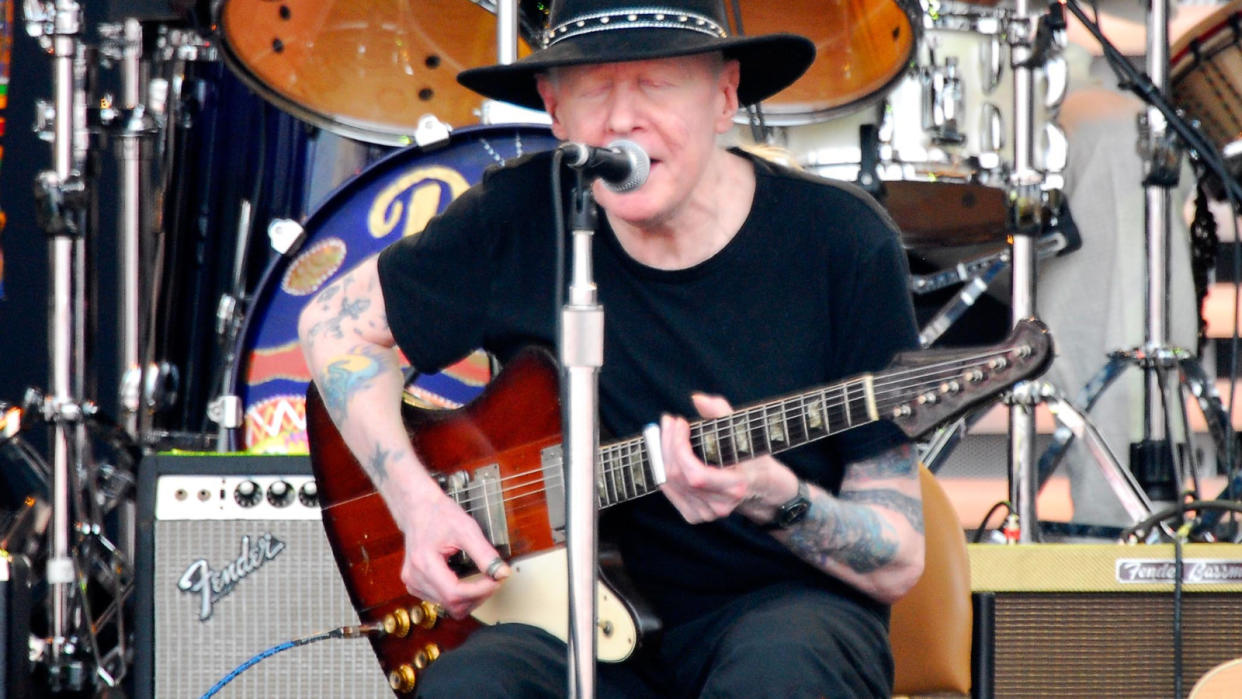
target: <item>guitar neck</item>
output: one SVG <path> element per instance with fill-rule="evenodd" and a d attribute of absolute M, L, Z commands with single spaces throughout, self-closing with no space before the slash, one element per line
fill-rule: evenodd
<path fill-rule="evenodd" d="M 726 467 L 747 459 L 776 454 L 876 421 L 880 418 L 873 375 L 865 374 L 840 383 L 768 401 L 740 409 L 725 417 L 697 421 L 690 424 L 690 439 L 693 450 L 705 464 Z M 645 440 L 641 436 L 604 444 L 599 453 L 598 499 L 601 508 L 638 498 L 657 489 Z"/>

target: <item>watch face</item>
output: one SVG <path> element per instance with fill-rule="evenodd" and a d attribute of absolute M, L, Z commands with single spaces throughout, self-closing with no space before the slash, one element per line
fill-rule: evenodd
<path fill-rule="evenodd" d="M 806 515 L 810 507 L 810 503 L 806 498 L 801 498 L 793 502 L 788 504 L 781 510 L 779 519 L 782 527 L 788 527 L 801 521 Z"/>

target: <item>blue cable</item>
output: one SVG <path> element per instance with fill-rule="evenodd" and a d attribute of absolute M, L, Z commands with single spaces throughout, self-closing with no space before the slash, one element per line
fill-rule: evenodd
<path fill-rule="evenodd" d="M 226 675 L 202 696 L 201 699 L 208 699 L 216 694 L 225 686 L 243 672 L 261 661 L 278 653 L 296 647 L 331 638 L 356 638 L 362 635 L 356 632 L 361 629 L 357 627 L 343 627 L 334 630 L 299 639 L 283 642 L 264 651 L 252 657 Z"/>

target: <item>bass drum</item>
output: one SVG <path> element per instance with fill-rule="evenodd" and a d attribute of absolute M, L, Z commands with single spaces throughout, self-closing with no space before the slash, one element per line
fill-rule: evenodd
<path fill-rule="evenodd" d="M 528 153 L 552 149 L 558 143 L 544 126 L 475 126 L 455 131 L 446 143 L 428 148 L 410 147 L 375 163 L 328 197 L 305 221 L 303 242 L 291 253 L 278 259 L 265 273 L 242 333 L 237 355 L 241 364 L 236 392 L 244 408 L 244 449 L 257 453 L 307 453 L 305 394 L 311 378 L 297 341 L 297 319 L 303 307 L 319 289 L 401 237 L 419 234 L 430 218 L 444 209 L 450 201 L 481 179 L 484 170 Z M 438 374 L 417 377 L 406 392 L 425 405 L 449 408 L 465 403 L 478 394 L 490 376 L 490 362 L 478 352 Z"/>

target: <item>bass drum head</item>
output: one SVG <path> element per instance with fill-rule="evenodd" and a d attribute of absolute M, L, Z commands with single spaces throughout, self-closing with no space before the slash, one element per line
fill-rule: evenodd
<path fill-rule="evenodd" d="M 428 113 L 453 126 L 477 123 L 474 111 L 483 98 L 456 83 L 456 74 L 465 69 L 497 63 L 497 21 L 489 2 L 461 0 L 422 0 L 398 3 L 387 0 L 340 0 L 312 3 L 279 3 L 268 0 L 224 0 L 217 12 L 220 42 L 230 67 L 252 87 L 281 108 L 305 120 L 342 135 L 374 143 L 407 146 L 421 116 Z M 523 5 L 523 30 L 527 35 L 536 30 L 542 14 L 528 2 Z M 519 56 L 529 53 L 527 45 L 519 38 Z"/>
<path fill-rule="evenodd" d="M 916 0 L 784 0 L 740 0 L 740 34 L 755 35 L 780 32 L 792 32 L 804 35 L 816 44 L 816 60 L 806 74 L 791 86 L 762 104 L 765 121 L 774 126 L 806 124 L 848 113 L 883 96 L 905 73 L 913 58 L 921 29 L 922 8 Z"/>
<path fill-rule="evenodd" d="M 244 408 L 243 448 L 254 453 L 306 454 L 305 393 L 311 377 L 298 344 L 297 321 L 302 308 L 325 285 L 400 238 L 420 233 L 427 221 L 466 189 L 480 181 L 486 169 L 522 155 L 552 149 L 557 143 L 546 127 L 509 125 L 465 128 L 454 132 L 447 143 L 430 149 L 412 147 L 397 152 L 371 166 L 332 194 L 306 219 L 304 241 L 292 255 L 281 257 L 265 274 L 241 335 L 241 345 L 236 354 L 241 364 L 236 392 Z M 488 359 L 478 352 L 438 374 L 421 376 L 407 389 L 407 395 L 428 406 L 452 408 L 471 400 L 491 376 Z"/>

